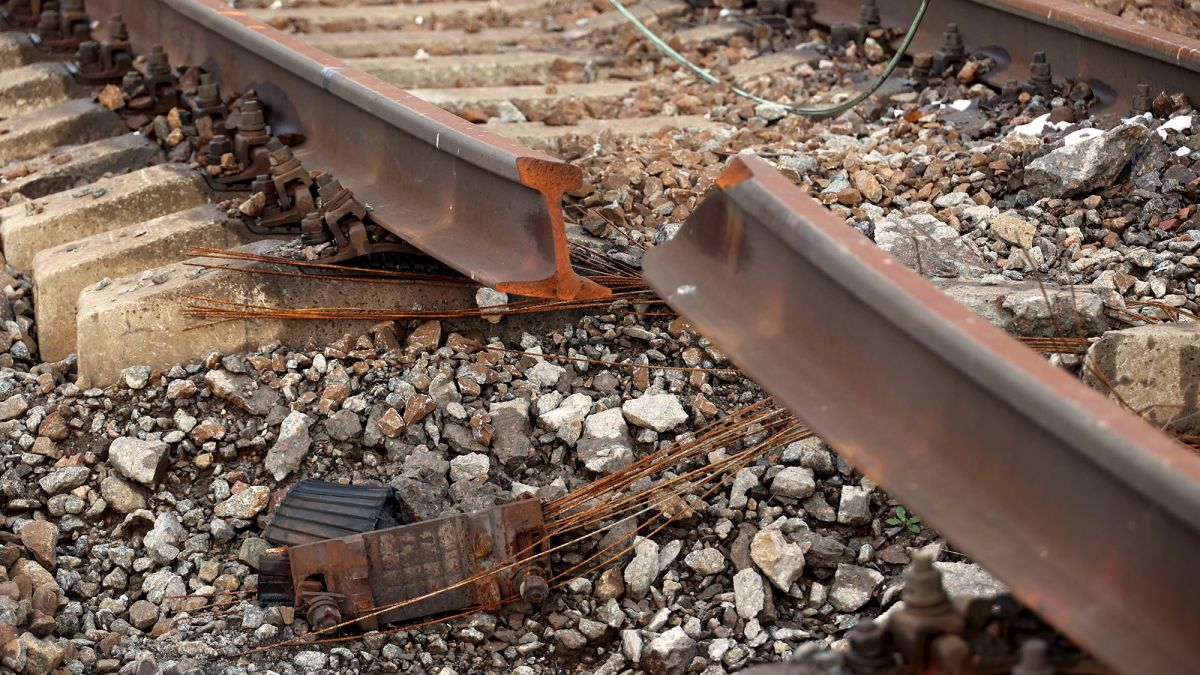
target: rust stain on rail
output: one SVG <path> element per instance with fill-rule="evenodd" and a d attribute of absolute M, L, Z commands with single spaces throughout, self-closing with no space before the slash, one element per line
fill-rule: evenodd
<path fill-rule="evenodd" d="M 1095 392 L 954 301 L 816 203 L 760 158 L 739 157 L 673 240 L 650 251 L 644 259 L 645 279 L 659 294 L 849 460 L 1009 585 L 1021 600 L 1083 646 L 1123 672 L 1195 673 L 1195 637 L 1200 634 L 1200 587 L 1194 583 L 1195 561 L 1200 560 L 1200 457 Z"/>

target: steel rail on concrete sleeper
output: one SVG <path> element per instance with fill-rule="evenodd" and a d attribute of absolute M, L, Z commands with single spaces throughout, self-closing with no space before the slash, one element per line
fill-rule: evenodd
<path fill-rule="evenodd" d="M 742 156 L 733 163 L 672 241 L 650 250 L 644 261 L 646 281 L 669 303 L 851 462 L 1011 587 L 1022 601 L 1098 657 L 1125 673 L 1200 673 L 1195 651 L 1200 628 L 1200 587 L 1194 580 L 1200 553 L 1200 458 L 966 309 L 824 209 L 761 159 Z"/>
<path fill-rule="evenodd" d="M 256 91 L 267 107 L 274 133 L 295 132 L 307 138 L 294 152 L 307 167 L 332 173 L 371 209 L 371 219 L 414 246 L 481 283 L 515 294 L 566 299 L 607 297 L 609 290 L 575 273 L 571 268 L 561 205 L 563 193 L 583 183 L 579 168 L 506 140 L 384 82 L 215 0 L 88 0 L 89 13 L 99 18 L 120 12 L 128 25 L 134 50 L 143 54 L 154 44 L 163 43 L 173 65 L 198 65 L 215 74 L 223 90 Z"/>
<path fill-rule="evenodd" d="M 1200 96 L 1200 42 L 1151 26 L 1137 24 L 1067 0 L 938 0 L 930 5 L 926 19 L 915 40 L 911 51 L 932 53 L 942 46 L 942 35 L 947 23 L 956 23 L 969 53 L 981 53 L 995 59 L 998 65 L 983 78 L 998 87 L 1011 78 L 1023 83 L 1028 77 L 1034 52 L 1044 51 L 1058 82 L 1065 78 L 1088 82 L 1103 102 L 1116 105 L 1118 114 L 1127 114 L 1138 84 L 1149 84 L 1153 96 L 1161 91 L 1183 91 L 1194 101 Z M 825 24 L 858 22 L 859 3 L 846 0 L 818 0 L 815 18 Z M 884 26 L 905 27 L 921 0 L 889 0 L 878 3 Z"/>

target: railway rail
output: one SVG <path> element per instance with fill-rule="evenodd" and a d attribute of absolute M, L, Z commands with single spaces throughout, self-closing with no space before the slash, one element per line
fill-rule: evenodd
<path fill-rule="evenodd" d="M 863 472 L 914 507 L 948 538 L 1003 579 L 1022 601 L 1119 672 L 1194 672 L 1199 598 L 1190 583 L 1191 562 L 1200 554 L 1195 517 L 1200 511 L 1200 457 L 1053 367 L 949 299 L 840 222 L 762 159 L 736 158 L 712 194 L 696 202 L 677 237 L 647 253 L 643 270 L 649 285 Z M 310 242 L 336 241 L 336 262 L 378 253 L 426 254 L 478 284 L 511 294 L 583 302 L 607 303 L 614 290 L 573 269 L 563 199 L 583 183 L 579 167 L 494 134 L 262 22 L 318 24 L 337 14 L 325 8 L 244 11 L 209 0 L 90 0 L 85 8 L 11 2 L 7 22 L 37 36 L 12 43 L 25 62 L 71 60 L 71 80 L 84 88 L 127 83 L 123 69 L 139 54 L 139 93 L 126 97 L 128 109 L 140 95 L 150 99 L 138 126 L 161 133 L 170 109 L 187 101 L 196 120 L 207 109 L 198 87 L 218 86 L 226 95 L 229 152 L 216 153 L 207 184 L 235 175 L 255 179 L 222 185 L 237 201 L 270 193 L 281 213 L 307 198 L 313 206 L 299 227 Z M 1061 0 L 936 0 L 917 38 L 913 63 L 943 71 L 976 54 L 992 59 L 985 81 L 1010 90 L 1016 73 L 1033 73 L 1024 89 L 1035 94 L 1061 77 L 1088 84 L 1102 109 L 1150 111 L 1152 93 L 1181 91 L 1196 100 L 1200 44 L 1159 31 L 1130 28 Z M 903 25 L 918 3 L 905 1 L 879 7 L 881 20 L 846 3 L 775 3 L 796 22 L 817 21 L 845 38 L 885 37 L 881 25 Z M 955 629 L 920 632 L 893 640 L 907 667 L 963 665 L 932 644 Z M 367 21 L 409 20 L 422 6 L 402 4 L 362 10 Z M 294 160 L 303 165 L 304 186 L 288 190 Z M 796 355 L 780 367 L 774 353 L 785 340 Z M 87 16 L 111 18 L 87 41 Z M 172 78 L 180 66 L 198 67 L 194 83 Z M 876 424 L 862 425 L 861 407 L 873 409 Z M 5 251 L 12 260 L 16 238 L 6 234 Z M 224 165 L 226 154 L 235 156 L 238 172 Z M 312 44 L 338 43 L 327 34 Z"/>

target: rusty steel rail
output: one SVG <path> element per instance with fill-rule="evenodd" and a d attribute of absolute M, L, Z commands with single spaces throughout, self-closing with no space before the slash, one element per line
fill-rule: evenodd
<path fill-rule="evenodd" d="M 113 13 L 121 13 L 128 25 L 134 50 L 145 54 L 153 44 L 164 44 L 173 65 L 197 65 L 214 74 L 224 90 L 255 90 L 268 109 L 274 134 L 298 133 L 307 138 L 294 153 L 308 167 L 332 172 L 370 208 L 372 220 L 426 253 L 479 282 L 514 294 L 567 299 L 606 297 L 611 291 L 575 273 L 570 265 L 561 203 L 564 192 L 582 185 L 579 168 L 499 137 L 359 70 L 216 0 L 87 0 L 90 15 L 105 20 Z"/>
<path fill-rule="evenodd" d="M 1006 583 L 1023 602 L 1111 666 L 1128 673 L 1200 673 L 1196 650 L 1200 627 L 1200 586 L 1194 581 L 1200 554 L 1200 457 L 1046 361 L 947 296 L 816 203 L 761 159 L 738 157 L 674 239 L 648 252 L 644 262 L 646 280 L 659 294 L 851 462 Z"/>
<path fill-rule="evenodd" d="M 932 53 L 942 46 L 942 34 L 947 23 L 956 23 L 969 53 L 985 54 L 996 60 L 998 66 L 984 78 L 997 87 L 1008 79 L 1027 80 L 1034 52 L 1044 51 L 1058 81 L 1065 78 L 1088 82 L 1103 103 L 1116 104 L 1123 115 L 1127 111 L 1140 83 L 1149 85 L 1152 96 L 1161 91 L 1186 93 L 1192 101 L 1200 100 L 1200 42 L 1155 27 L 1136 24 L 1104 12 L 1065 0 L 938 0 L 932 3 L 910 51 Z M 825 24 L 858 22 L 859 3 L 849 0 L 818 0 L 815 18 Z M 878 3 L 884 26 L 906 27 L 920 4 L 919 0 L 884 0 Z"/>

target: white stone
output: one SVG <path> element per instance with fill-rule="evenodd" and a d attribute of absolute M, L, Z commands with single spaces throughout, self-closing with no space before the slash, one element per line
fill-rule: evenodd
<path fill-rule="evenodd" d="M 696 642 L 686 634 L 682 626 L 675 626 L 654 639 L 647 645 L 642 657 L 642 665 L 645 671 L 653 675 L 676 675 L 684 673 L 690 665 L 695 655 L 696 649 Z"/>
<path fill-rule="evenodd" d="M 508 304 L 509 298 L 506 293 L 484 286 L 478 289 L 475 297 L 477 306 L 482 309 L 493 307 L 504 306 Z M 483 318 L 493 324 L 499 323 L 504 316 L 500 314 L 484 314 Z"/>
<path fill-rule="evenodd" d="M 498 115 L 494 119 L 502 123 L 513 123 L 526 122 L 527 118 L 517 106 L 509 100 L 503 100 L 497 106 L 497 111 Z"/>
<path fill-rule="evenodd" d="M 270 449 L 264 459 L 264 466 L 278 482 L 282 480 L 293 471 L 297 470 L 311 447 L 311 441 L 308 430 L 313 421 L 311 417 L 299 411 L 293 411 L 282 421 L 276 442 Z"/>
<path fill-rule="evenodd" d="M 592 407 L 592 399 L 585 394 L 575 393 L 563 400 L 559 406 L 539 416 L 539 424 L 544 428 L 555 433 L 558 438 L 569 445 L 574 446 L 582 433 L 583 422 Z"/>
<path fill-rule="evenodd" d="M 146 533 L 143 539 L 143 545 L 152 558 L 160 564 L 167 564 L 173 562 L 180 552 L 179 547 L 187 537 L 187 533 L 178 519 L 174 514 L 168 511 L 162 511 L 156 518 L 154 527 Z"/>
<path fill-rule="evenodd" d="M 814 494 L 816 486 L 812 469 L 790 466 L 785 468 L 776 475 L 771 484 L 771 494 L 779 496 L 793 498 L 806 498 Z"/>
<path fill-rule="evenodd" d="M 726 566 L 726 560 L 723 554 L 719 550 L 705 547 L 699 550 L 690 552 L 685 558 L 684 563 L 694 571 L 703 575 L 709 575 L 716 574 L 724 570 Z"/>
<path fill-rule="evenodd" d="M 650 539 L 640 538 L 635 548 L 635 556 L 626 566 L 623 577 L 626 585 L 626 592 L 631 598 L 640 599 L 646 595 L 659 573 L 659 545 Z"/>
<path fill-rule="evenodd" d="M 746 507 L 748 499 L 746 493 L 751 489 L 759 484 L 759 479 L 757 474 L 751 468 L 743 468 L 736 473 L 730 490 L 729 507 L 732 509 L 741 509 Z"/>
<path fill-rule="evenodd" d="M 872 489 L 847 485 L 842 487 L 837 518 L 838 523 L 849 525 L 860 525 L 869 523 L 871 519 L 870 504 L 870 494 Z"/>
<path fill-rule="evenodd" d="M 873 592 L 884 579 L 883 575 L 875 570 L 854 565 L 839 564 L 831 587 L 829 591 L 828 600 L 843 612 L 850 612 L 857 611 L 869 601 Z"/>
<path fill-rule="evenodd" d="M 1023 218 L 1007 212 L 990 220 L 990 226 L 999 238 L 1008 243 L 1024 249 L 1030 249 L 1033 244 L 1033 240 L 1037 230 L 1036 226 Z"/>
<path fill-rule="evenodd" d="M 219 517 L 234 518 L 245 520 L 252 518 L 268 506 L 270 494 L 270 489 L 264 486 L 250 486 L 218 504 L 214 509 L 214 514 Z"/>
<path fill-rule="evenodd" d="M 577 446 L 577 456 L 588 470 L 598 473 L 610 473 L 625 467 L 633 462 L 632 442 L 621 409 L 614 408 L 589 415 L 585 420 L 583 432 Z"/>
<path fill-rule="evenodd" d="M 768 528 L 758 532 L 752 540 L 750 549 L 751 559 L 775 586 L 784 592 L 788 592 L 794 582 L 799 579 L 804 569 L 805 561 L 802 548 L 797 544 L 789 541 L 778 528 Z"/>
<path fill-rule="evenodd" d="M 747 620 L 756 618 L 765 607 L 765 591 L 761 577 L 753 568 L 746 568 L 734 575 L 733 582 L 736 609 L 740 617 Z"/>
<path fill-rule="evenodd" d="M 551 388 L 557 386 L 559 380 L 566 371 L 566 369 L 562 367 L 545 360 L 541 360 L 526 371 L 525 376 L 529 382 L 541 388 Z"/>
<path fill-rule="evenodd" d="M 490 468 L 490 459 L 487 455 L 476 453 L 468 453 L 468 454 L 456 457 L 450 461 L 449 475 L 452 482 L 461 480 L 472 481 L 487 475 Z"/>
<path fill-rule="evenodd" d="M 660 433 L 668 431 L 688 420 L 688 416 L 677 396 L 670 394 L 648 394 L 638 398 L 626 401 L 622 406 L 622 411 L 629 422 L 639 427 L 648 428 Z"/>
<path fill-rule="evenodd" d="M 160 441 L 144 441 L 136 438 L 122 437 L 116 439 L 110 444 L 108 462 L 123 476 L 147 486 L 154 487 L 161 478 L 166 469 L 170 446 Z"/>

